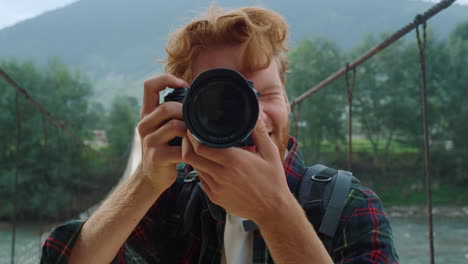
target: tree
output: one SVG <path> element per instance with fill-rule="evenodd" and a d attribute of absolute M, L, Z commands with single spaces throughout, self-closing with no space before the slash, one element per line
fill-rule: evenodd
<path fill-rule="evenodd" d="M 0 121 L 2 128 L 9 128 L 0 130 L 1 145 L 3 150 L 0 154 L 0 199 L 8 205 L 0 209 L 0 218 L 8 218 L 11 213 L 12 186 L 16 168 L 15 163 L 18 152 L 20 158 L 18 167 L 19 183 L 17 197 L 19 197 L 20 218 L 61 216 L 68 218 L 70 214 L 84 209 L 96 201 L 87 201 L 86 197 L 96 197 L 95 193 L 105 194 L 99 188 L 99 177 L 102 177 L 102 159 L 82 147 L 60 129 L 56 128 L 27 101 L 20 95 L 18 99 L 21 119 L 20 148 L 16 149 L 17 122 L 15 108 L 15 89 L 5 82 L 0 80 L 0 86 L 4 92 L 0 95 Z M 8 61 L 0 60 L 0 67 L 4 70 L 41 105 L 50 112 L 52 116 L 84 141 L 92 134 L 90 124 L 94 124 L 92 116 L 88 115 L 88 101 L 92 93 L 92 86 L 86 78 L 78 72 L 72 72 L 57 59 L 53 59 L 45 68 L 39 68 L 28 62 Z M 77 198 L 86 192 L 89 196 Z"/>
<path fill-rule="evenodd" d="M 343 129 L 345 108 L 346 110 L 344 80 L 336 82 L 320 91 L 297 106 L 295 110 L 300 110 L 300 128 L 298 132 L 299 136 L 299 141 L 303 146 L 303 150 L 312 163 L 316 163 L 320 157 L 322 142 L 329 141 L 333 147 L 339 148 L 344 142 L 344 136 Z M 334 42 L 324 39 L 318 38 L 313 40 L 307 39 L 302 40 L 293 51 L 289 54 L 290 68 L 287 78 L 287 88 L 290 101 L 297 97 L 325 78 L 338 69 L 343 65 L 343 59 L 340 50 Z M 295 133 L 295 119 L 291 116 L 291 135 Z"/>
<path fill-rule="evenodd" d="M 107 133 L 110 144 L 110 152 L 113 157 L 127 157 L 130 149 L 136 125 L 139 119 L 138 112 L 139 114 L 139 105 L 137 100 L 135 97 L 119 96 L 114 98 L 107 125 Z"/>
<path fill-rule="evenodd" d="M 457 168 L 452 174 L 456 180 L 468 183 L 468 166 L 466 162 L 468 158 L 468 139 L 465 132 L 468 131 L 468 106 L 466 103 L 466 93 L 468 86 L 468 74 L 466 70 L 468 67 L 468 21 L 461 23 L 451 32 L 445 51 L 448 55 L 449 61 L 445 65 L 447 71 L 446 81 L 441 99 L 441 108 L 444 116 L 446 117 L 444 131 L 449 141 L 453 146 L 453 156 L 450 158 L 454 159 L 450 169 Z"/>

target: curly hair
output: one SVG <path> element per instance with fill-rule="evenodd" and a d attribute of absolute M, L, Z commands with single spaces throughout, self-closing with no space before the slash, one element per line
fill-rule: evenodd
<path fill-rule="evenodd" d="M 241 51 L 242 70 L 251 71 L 261 70 L 267 68 L 270 64 L 272 59 L 276 60 L 280 76 L 284 85 L 285 82 L 285 74 L 288 68 L 288 63 L 286 53 L 289 48 L 287 43 L 288 31 L 287 25 L 283 17 L 277 13 L 273 11 L 258 7 L 250 7 L 237 9 L 227 12 L 216 6 L 211 6 L 202 18 L 195 20 L 180 28 L 171 34 L 166 46 L 167 58 L 164 62 L 166 72 L 189 82 L 192 81 L 191 63 L 200 50 L 204 48 L 220 45 L 240 45 Z"/>

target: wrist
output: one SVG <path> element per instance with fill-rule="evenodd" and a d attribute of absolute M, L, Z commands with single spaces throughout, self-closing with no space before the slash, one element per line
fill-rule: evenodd
<path fill-rule="evenodd" d="M 155 184 L 151 181 L 150 175 L 147 175 L 141 167 L 141 163 L 132 176 L 131 182 L 133 182 L 140 193 L 145 194 L 151 196 L 156 196 L 156 198 L 160 196 L 166 189 Z"/>
<path fill-rule="evenodd" d="M 288 192 L 280 198 L 275 200 L 275 205 L 269 212 L 265 212 L 255 220 L 254 220 L 261 230 L 275 230 L 283 225 L 287 225 L 291 224 L 291 219 L 298 220 L 296 219 L 300 218 L 305 215 L 302 208 L 299 204 L 295 198 L 292 193 Z"/>

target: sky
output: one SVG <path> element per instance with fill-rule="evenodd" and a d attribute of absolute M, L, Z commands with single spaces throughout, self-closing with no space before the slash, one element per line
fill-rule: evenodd
<path fill-rule="evenodd" d="M 0 0 L 0 29 L 9 26 L 26 19 L 34 17 L 40 14 L 50 10 L 56 9 L 77 1 L 78 0 Z"/>
<path fill-rule="evenodd" d="M 59 8 L 79 0 L 0 0 L 0 29 L 5 27 L 10 26 L 23 20 L 34 17 L 43 13 L 47 11 Z M 458 4 L 468 5 L 468 0 L 457 0 Z M 439 0 L 422 0 L 420 1 L 433 2 L 439 2 Z"/>

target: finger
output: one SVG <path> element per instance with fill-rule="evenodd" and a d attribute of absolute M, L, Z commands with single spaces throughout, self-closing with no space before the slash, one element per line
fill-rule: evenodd
<path fill-rule="evenodd" d="M 268 134 L 268 130 L 262 118 L 260 117 L 259 117 L 252 133 L 253 134 L 251 134 L 256 146 L 256 151 L 265 159 L 275 157 L 272 155 L 276 155 L 278 154 L 278 150 L 275 145 L 274 143 Z"/>
<path fill-rule="evenodd" d="M 186 134 L 186 126 L 184 122 L 176 119 L 172 119 L 163 125 L 158 129 L 152 133 L 144 137 L 144 145 L 148 147 L 149 146 L 163 145 L 167 145 L 169 141 L 176 137 L 184 137 Z"/>
<path fill-rule="evenodd" d="M 212 161 L 204 158 L 200 156 L 194 151 L 193 146 L 190 140 L 186 137 L 184 137 L 182 141 L 182 154 L 183 162 L 190 164 L 191 166 L 195 168 L 195 167 L 214 175 L 220 174 L 220 173 L 224 167 L 222 165 Z"/>
<path fill-rule="evenodd" d="M 141 137 L 145 137 L 148 134 L 155 130 L 156 130 L 169 120 L 174 119 L 183 120 L 183 112 L 182 114 L 183 105 L 178 102 L 167 102 L 158 107 L 153 111 L 149 114 L 144 117 L 140 122 L 138 126 L 138 130 Z"/>
<path fill-rule="evenodd" d="M 214 197 L 214 195 L 211 190 L 208 186 L 208 185 L 203 179 L 199 178 L 199 179 L 201 183 L 201 187 L 203 191 L 207 196 L 210 201 L 213 201 Z"/>
<path fill-rule="evenodd" d="M 153 157 L 153 162 L 158 162 L 161 166 L 165 166 L 180 163 L 182 162 L 182 148 L 179 146 L 171 146 L 165 145 L 167 146 L 161 146 L 156 149 L 157 148 L 151 149 L 149 150 L 153 152 L 150 156 Z"/>
<path fill-rule="evenodd" d="M 163 74 L 156 77 L 145 81 L 144 86 L 144 91 L 142 107 L 141 118 L 142 118 L 152 112 L 159 104 L 159 92 L 165 89 L 166 87 L 177 88 L 185 86 L 188 86 L 186 82 L 170 74 Z"/>
<path fill-rule="evenodd" d="M 237 148 L 216 148 L 210 147 L 201 143 L 193 136 L 189 130 L 187 130 L 187 137 L 192 145 L 194 152 L 198 155 L 204 158 L 212 161 L 219 164 L 225 165 L 230 164 L 235 161 L 235 152 L 244 151 Z"/>
<path fill-rule="evenodd" d="M 201 181 L 203 190 L 204 190 L 210 200 L 214 203 L 215 203 L 216 197 L 214 193 L 214 190 L 216 190 L 218 185 L 211 176 L 207 173 L 201 170 L 196 170 L 199 176 L 199 180 Z"/>

